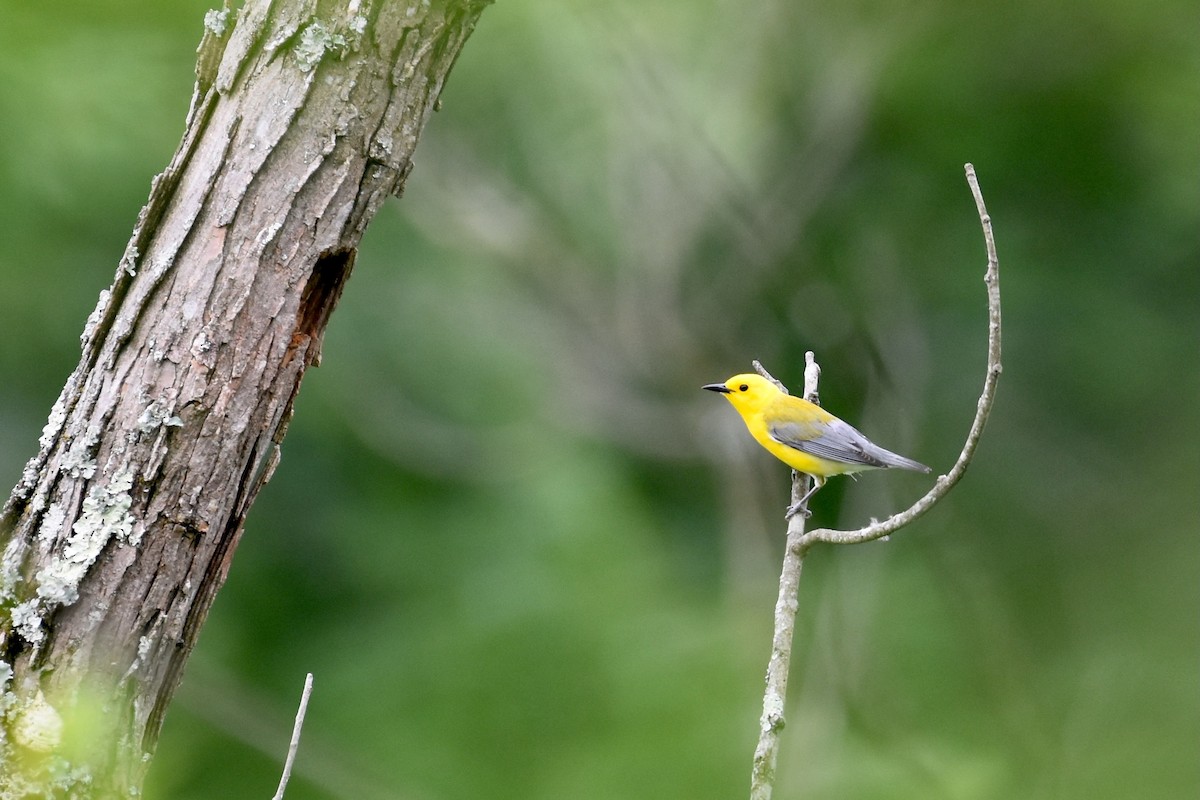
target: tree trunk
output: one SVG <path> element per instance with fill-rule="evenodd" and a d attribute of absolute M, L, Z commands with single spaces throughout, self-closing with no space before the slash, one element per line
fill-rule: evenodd
<path fill-rule="evenodd" d="M 350 271 L 362 232 L 387 197 L 402 190 L 414 147 L 455 59 L 487 2 L 479 0 L 359 0 L 319 4 L 297 0 L 249 0 L 241 11 L 209 12 L 199 53 L 196 88 L 181 145 L 166 170 L 156 178 L 110 289 L 104 292 L 82 335 L 82 357 L 50 413 L 39 447 L 0 515 L 0 676 L 5 688 L 0 704 L 0 795 L 15 796 L 123 797 L 138 793 L 167 708 L 208 610 L 227 573 L 250 506 L 273 471 L 305 368 L 318 362 L 324 329 Z"/>

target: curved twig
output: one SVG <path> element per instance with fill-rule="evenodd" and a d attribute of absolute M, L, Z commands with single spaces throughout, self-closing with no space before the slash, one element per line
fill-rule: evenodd
<path fill-rule="evenodd" d="M 751 784 L 751 800 L 769 800 L 772 794 L 778 753 L 780 732 L 784 726 L 784 711 L 798 597 L 799 580 L 804 558 L 810 548 L 818 542 L 849 544 L 871 541 L 891 534 L 929 511 L 962 477 L 973 456 L 991 411 L 1001 369 L 1001 324 L 998 262 L 991 224 L 973 166 L 968 163 L 965 167 L 967 180 L 975 200 L 984 235 L 988 261 L 984 279 L 987 287 L 989 322 L 987 365 L 983 390 L 977 405 L 977 413 L 958 459 L 951 470 L 937 479 L 933 488 L 909 508 L 886 519 L 852 531 L 821 529 L 805 532 L 806 513 L 795 514 L 789 519 L 787 542 L 776 607 L 771 656 L 768 664 L 759 739 L 754 755 Z M 817 403 L 817 383 L 820 370 L 811 351 L 806 354 L 805 398 Z M 806 491 L 809 477 L 793 472 L 792 503 Z M 754 370 L 787 391 L 755 360 Z"/>
<path fill-rule="evenodd" d="M 875 540 L 889 535 L 928 512 L 962 477 L 971 461 L 993 406 L 998 380 L 1002 370 L 1001 357 L 1001 310 L 998 263 L 991 221 L 972 165 L 968 163 L 965 167 L 966 177 L 974 198 L 983 230 L 988 260 L 984 281 L 987 287 L 989 322 L 987 365 L 983 389 L 977 404 L 977 412 L 959 457 L 951 470 L 937 479 L 933 488 L 906 510 L 895 514 L 880 522 L 873 522 L 857 530 L 847 531 L 828 529 L 815 529 L 806 533 L 795 545 L 803 551 L 818 542 L 838 544 L 853 544 Z"/>

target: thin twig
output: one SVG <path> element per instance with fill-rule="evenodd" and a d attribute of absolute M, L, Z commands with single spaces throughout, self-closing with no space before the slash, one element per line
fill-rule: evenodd
<path fill-rule="evenodd" d="M 757 360 L 753 360 L 752 365 L 755 371 L 761 376 L 770 381 L 784 394 L 791 394 L 786 386 L 767 371 L 765 367 Z"/>
<path fill-rule="evenodd" d="M 928 512 L 962 477 L 972 459 L 993 406 L 998 380 L 1002 370 L 1001 357 L 1001 307 L 998 260 L 991 223 L 973 166 L 968 163 L 965 167 L 966 177 L 976 204 L 984 236 L 988 261 L 984 279 L 987 289 L 989 318 L 987 364 L 983 389 L 977 404 L 977 413 L 958 459 L 950 471 L 937 479 L 933 488 L 906 510 L 893 515 L 881 522 L 875 522 L 856 530 L 848 531 L 817 529 L 808 532 L 795 545 L 804 550 L 819 542 L 850 544 L 872 541 L 889 535 Z"/>
<path fill-rule="evenodd" d="M 996 387 L 1001 370 L 1001 325 L 998 262 L 991 224 L 973 166 L 965 166 L 967 180 L 976 203 L 984 235 L 988 261 L 984 279 L 987 287 L 989 318 L 987 365 L 983 390 L 977 405 L 977 413 L 958 459 L 951 470 L 937 479 L 934 487 L 907 510 L 854 531 L 821 529 L 805 532 L 806 509 L 789 519 L 786 550 L 775 611 L 775 624 L 760 723 L 760 738 L 755 750 L 751 786 L 751 800 L 768 800 L 772 796 L 781 729 L 785 725 L 784 711 L 798 597 L 799 580 L 805 555 L 815 542 L 849 544 L 870 541 L 887 536 L 926 513 L 961 479 L 974 454 L 994 402 Z M 806 355 L 805 398 L 817 403 L 817 386 L 820 370 L 810 351 Z M 808 478 L 793 472 L 792 503 L 807 490 Z M 787 391 L 759 362 L 754 361 L 754 370 Z"/>
<path fill-rule="evenodd" d="M 804 534 L 807 511 L 806 505 L 789 519 L 787 540 L 774 615 L 774 630 L 771 653 L 767 669 L 759 738 L 754 755 L 751 785 L 751 800 L 769 800 L 773 787 L 781 731 L 784 726 L 784 712 L 796 615 L 798 607 L 798 590 L 805 552 L 797 546 Z M 811 402 L 818 402 L 819 369 L 813 351 L 806 352 L 804 397 Z M 796 503 L 808 490 L 811 479 L 806 475 L 793 471 L 791 503 Z M 759 374 L 775 383 L 786 393 L 787 389 L 771 375 L 757 360 L 752 364 Z"/>
<path fill-rule="evenodd" d="M 272 800 L 282 800 L 287 784 L 290 779 L 298 749 L 302 729 L 307 707 L 313 688 L 313 674 L 308 672 L 305 682 L 293 729 L 292 735 L 280 782 Z"/>

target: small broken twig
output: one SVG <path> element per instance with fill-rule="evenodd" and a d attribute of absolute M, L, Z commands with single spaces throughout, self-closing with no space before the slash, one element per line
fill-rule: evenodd
<path fill-rule="evenodd" d="M 306 678 L 294 724 L 292 735 L 280 782 L 272 800 L 282 800 L 287 784 L 290 779 L 298 749 L 302 729 L 307 707 L 313 688 L 313 673 L 308 673 Z"/>

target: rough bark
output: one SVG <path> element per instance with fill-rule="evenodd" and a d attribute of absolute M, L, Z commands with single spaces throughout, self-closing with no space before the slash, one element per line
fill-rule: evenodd
<path fill-rule="evenodd" d="M 103 292 L 82 336 L 82 358 L 54 406 L 39 445 L 0 516 L 0 678 L 5 682 L 0 707 L 0 795 L 110 797 L 136 795 L 174 690 L 216 593 L 226 577 L 248 510 L 274 469 L 304 371 L 319 360 L 323 331 L 351 270 L 360 236 L 385 199 L 403 188 L 414 146 L 454 61 L 487 2 L 476 0 L 305 2 L 301 0 L 251 0 L 239 11 L 209 12 L 199 53 L 196 87 L 181 144 L 167 169 L 156 178 L 110 289 Z"/>

